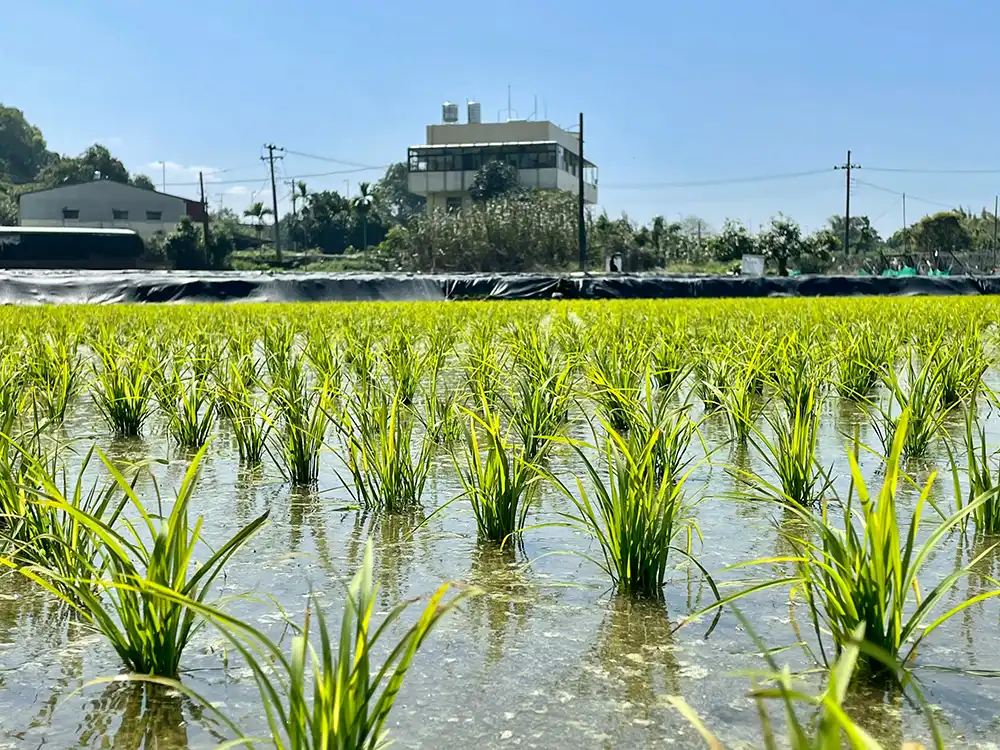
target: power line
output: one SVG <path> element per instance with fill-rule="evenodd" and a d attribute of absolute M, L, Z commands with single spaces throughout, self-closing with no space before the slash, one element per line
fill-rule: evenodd
<path fill-rule="evenodd" d="M 948 204 L 937 201 L 926 199 L 910 194 L 888 188 L 855 178 L 855 182 L 859 185 L 863 185 L 876 190 L 899 196 L 905 196 L 910 199 L 930 205 L 940 207 L 947 209 L 952 209 L 956 206 L 952 204 Z"/>
<path fill-rule="evenodd" d="M 387 167 L 369 167 L 339 170 L 317 173 L 293 175 L 286 175 L 286 179 L 296 179 L 296 180 L 357 173 L 361 172 L 379 170 Z M 210 181 L 210 185 L 244 184 L 248 182 L 265 181 L 271 179 L 266 176 L 254 176 L 241 179 Z M 198 186 L 198 182 L 177 182 L 175 183 L 166 183 L 168 187 Z"/>
<path fill-rule="evenodd" d="M 1000 174 L 1000 169 L 991 168 L 985 169 L 934 169 L 910 168 L 871 167 L 866 167 L 866 171 L 893 173 L 930 174 Z"/>
<path fill-rule="evenodd" d="M 825 168 L 804 171 L 763 175 L 707 180 L 647 183 L 601 185 L 600 189 L 629 190 L 694 187 L 739 184 L 774 181 L 807 177 L 831 172 L 832 168 Z"/>
<path fill-rule="evenodd" d="M 310 154 L 286 149 L 285 153 L 311 159 L 346 165 L 358 168 L 367 169 L 383 169 L 389 166 L 372 166 L 340 159 Z"/>

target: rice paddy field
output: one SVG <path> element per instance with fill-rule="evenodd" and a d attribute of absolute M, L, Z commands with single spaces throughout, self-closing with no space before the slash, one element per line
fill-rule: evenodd
<path fill-rule="evenodd" d="M 396 748 L 847 747 L 994 747 L 1000 732 L 1000 456 L 1000 302 L 982 297 L 783 300 L 11 307 L 0 310 L 0 748 L 377 748 L 391 742 Z"/>

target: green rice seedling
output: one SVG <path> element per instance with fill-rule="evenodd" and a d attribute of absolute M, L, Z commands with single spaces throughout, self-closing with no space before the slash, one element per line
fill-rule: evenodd
<path fill-rule="evenodd" d="M 823 468 L 819 460 L 818 434 L 821 409 L 814 404 L 814 394 L 810 391 L 804 404 L 797 404 L 795 413 L 790 416 L 781 411 L 767 418 L 774 434 L 773 439 L 769 439 L 761 432 L 756 430 L 752 442 L 770 470 L 777 476 L 777 485 L 756 474 L 741 473 L 741 477 L 749 484 L 751 496 L 759 499 L 772 500 L 806 508 L 822 501 L 832 485 L 831 471 Z"/>
<path fill-rule="evenodd" d="M 585 367 L 585 376 L 591 388 L 593 397 L 603 420 L 617 432 L 627 432 L 629 425 L 629 417 L 641 392 L 643 374 L 632 347 L 623 345 L 609 339 L 598 342 Z"/>
<path fill-rule="evenodd" d="M 220 409 L 232 428 L 241 462 L 250 465 L 259 465 L 267 451 L 273 428 L 273 423 L 266 413 L 270 400 L 258 398 L 242 380 L 243 376 L 240 366 L 230 361 L 228 366 L 234 372 L 228 387 L 217 390 L 217 401 Z"/>
<path fill-rule="evenodd" d="M 205 449 L 200 450 L 192 461 L 168 513 L 156 484 L 156 513 L 137 496 L 131 483 L 98 451 L 103 462 L 140 521 L 126 524 L 122 532 L 113 527 L 109 519 L 95 514 L 55 493 L 31 500 L 61 512 L 78 522 L 81 534 L 91 534 L 95 538 L 88 543 L 99 545 L 98 564 L 90 564 L 78 555 L 72 563 L 78 567 L 72 577 L 44 565 L 19 566 L 18 571 L 67 603 L 80 617 L 106 637 L 129 670 L 142 675 L 176 678 L 185 648 L 203 623 L 193 609 L 159 594 L 164 590 L 201 604 L 207 602 L 213 584 L 231 558 L 265 522 L 268 513 L 261 515 L 224 543 L 200 565 L 191 565 L 201 540 L 202 518 L 190 524 L 189 511 Z"/>
<path fill-rule="evenodd" d="M 484 403 L 481 416 L 469 411 L 470 420 L 466 434 L 465 462 L 458 472 L 464 488 L 463 496 L 470 500 L 476 519 L 479 539 L 504 545 L 523 530 L 528 513 L 537 494 L 542 476 L 530 462 L 542 458 L 538 452 L 531 456 L 513 445 L 501 427 L 499 415 L 493 412 Z M 480 431 L 484 434 L 482 444 L 478 435 Z"/>
<path fill-rule="evenodd" d="M 623 594 L 661 598 L 669 561 L 671 551 L 685 556 L 705 574 L 718 598 L 714 582 L 704 569 L 691 554 L 692 535 L 697 532 L 696 521 L 690 516 L 685 496 L 685 482 L 689 473 L 679 477 L 668 475 L 658 476 L 655 456 L 659 433 L 654 431 L 639 448 L 605 422 L 607 434 L 600 462 L 589 456 L 583 446 L 572 444 L 592 485 L 589 493 L 580 478 L 576 477 L 576 494 L 555 476 L 550 478 L 575 505 L 576 513 L 564 514 L 568 521 L 584 530 L 596 540 L 601 548 L 604 561 L 594 560 L 608 575 Z M 686 536 L 687 546 L 680 547 L 675 544 L 679 536 Z"/>
<path fill-rule="evenodd" d="M 925 592 L 918 582 L 925 563 L 938 549 L 947 533 L 975 513 L 989 498 L 980 497 L 937 524 L 923 537 L 919 532 L 923 509 L 929 498 L 935 475 L 931 476 L 923 488 L 905 529 L 901 528 L 896 500 L 901 474 L 900 465 L 909 422 L 907 411 L 900 418 L 885 465 L 882 487 L 875 494 L 868 490 L 858 464 L 858 442 L 849 454 L 852 481 L 844 507 L 844 529 L 831 523 L 827 504 L 820 515 L 790 507 L 811 530 L 818 542 L 788 537 L 796 552 L 797 580 L 792 593 L 800 593 L 806 602 L 824 661 L 828 661 L 821 633 L 829 633 L 839 657 L 859 627 L 863 625 L 866 640 L 895 663 L 906 665 L 927 636 L 953 616 L 983 600 L 1000 595 L 1000 589 L 990 590 L 951 606 L 946 613 L 936 616 L 935 608 L 993 547 L 937 582 Z M 884 660 L 862 653 L 859 661 L 865 679 L 884 680 L 900 677 Z"/>
<path fill-rule="evenodd" d="M 452 391 L 448 391 L 442 397 L 433 393 L 427 397 L 425 404 L 425 428 L 429 437 L 433 442 L 444 445 L 450 445 L 460 439 L 463 431 L 462 416 L 457 394 Z"/>
<path fill-rule="evenodd" d="M 187 605 L 211 622 L 244 658 L 257 683 L 273 746 L 280 750 L 382 750 L 392 742 L 386 725 L 401 687 L 419 649 L 438 622 L 464 599 L 478 594 L 478 590 L 464 587 L 448 598 L 455 584 L 442 584 L 430 598 L 417 620 L 392 642 L 388 642 L 390 630 L 399 623 L 410 601 L 392 607 L 377 628 L 373 622 L 378 592 L 374 579 L 374 559 L 370 540 L 366 543 L 363 561 L 349 585 L 339 635 L 329 627 L 318 598 L 310 597 L 303 624 L 291 640 L 290 653 L 251 625 L 216 609 L 191 602 Z M 376 654 L 387 654 L 379 663 Z"/>
<path fill-rule="evenodd" d="M 94 367 L 94 383 L 92 392 L 95 405 L 108 426 L 120 437 L 137 437 L 141 435 L 143 426 L 151 413 L 155 382 L 152 376 L 150 362 L 138 353 L 128 351 L 114 345 L 94 343 L 101 364 Z"/>
<path fill-rule="evenodd" d="M 978 329 L 971 325 L 960 338 L 950 343 L 937 345 L 932 351 L 932 355 L 938 364 L 942 401 L 945 408 L 950 408 L 967 399 L 973 399 L 982 384 L 982 378 L 989 366 L 989 362 L 984 352 L 982 338 Z"/>
<path fill-rule="evenodd" d="M 541 455 L 549 441 L 563 433 L 569 420 L 569 405 L 572 399 L 571 370 L 567 364 L 562 370 L 546 376 L 534 370 L 521 369 L 514 373 L 511 397 L 504 401 L 512 426 L 519 436 L 526 458 L 530 461 Z M 484 410 L 489 406 L 484 401 Z"/>
<path fill-rule="evenodd" d="M 376 389 L 363 400 L 356 397 L 345 408 L 337 424 L 344 445 L 343 458 L 353 481 L 347 486 L 360 506 L 366 509 L 380 509 L 392 513 L 418 508 L 430 470 L 434 447 L 433 438 L 426 430 L 418 438 L 417 431 L 418 421 L 412 409 L 404 404 L 399 394 L 391 395 Z M 419 449 L 413 451 L 415 442 Z"/>
<path fill-rule="evenodd" d="M 463 364 L 469 392 L 475 397 L 482 393 L 489 404 L 495 404 L 503 389 L 503 375 L 506 367 L 507 351 L 498 346 L 493 325 L 485 324 L 476 324 L 471 331 Z"/>
<path fill-rule="evenodd" d="M 399 328 L 390 334 L 390 339 L 381 355 L 382 363 L 389 385 L 397 394 L 404 405 L 411 405 L 416 397 L 423 373 L 432 353 L 428 351 L 420 352 L 409 333 L 404 328 Z"/>
<path fill-rule="evenodd" d="M 707 413 L 715 412 L 723 408 L 722 395 L 732 379 L 736 366 L 734 360 L 722 353 L 714 355 L 708 353 L 696 361 L 694 368 L 696 383 L 696 389 L 702 401 L 704 408 Z"/>
<path fill-rule="evenodd" d="M 329 331 L 322 327 L 311 328 L 306 340 L 305 353 L 307 360 L 319 377 L 326 378 L 333 382 L 338 382 L 340 375 L 340 362 L 336 342 L 330 335 Z"/>
<path fill-rule="evenodd" d="M 299 364 L 295 355 L 295 347 L 296 329 L 287 321 L 280 321 L 264 327 L 263 344 L 265 357 L 264 359 L 266 368 L 272 383 L 276 384 L 288 378 L 288 370 L 295 365 Z"/>
<path fill-rule="evenodd" d="M 855 750 L 882 750 L 882 746 L 846 713 L 844 703 L 864 646 L 864 625 L 859 625 L 837 659 L 826 670 L 825 688 L 817 694 L 808 693 L 787 667 L 779 666 L 773 654 L 753 631 L 745 619 L 744 623 L 767 662 L 769 670 L 752 675 L 752 688 L 749 695 L 757 705 L 763 744 L 765 748 L 789 747 L 798 750 L 840 750 L 845 747 Z M 723 745 L 682 697 L 674 695 L 667 698 L 669 704 L 683 716 L 699 734 L 711 750 L 723 750 Z M 786 721 L 785 735 L 779 742 L 767 705 L 768 701 L 777 701 L 783 708 Z M 943 744 L 932 713 L 924 706 L 937 749 L 943 750 Z M 812 709 L 809 718 L 803 722 L 795 709 L 799 705 Z M 918 750 L 921 746 L 903 744 L 903 750 Z"/>
<path fill-rule="evenodd" d="M 669 390 L 673 388 L 689 374 L 692 368 L 689 364 L 690 339 L 689 335 L 680 318 L 675 318 L 661 329 L 658 336 L 659 342 L 651 351 L 651 367 L 656 384 L 660 389 Z"/>
<path fill-rule="evenodd" d="M 288 479 L 295 485 L 310 485 L 318 480 L 320 457 L 329 421 L 329 405 L 331 398 L 331 389 L 329 383 L 325 381 L 315 388 L 306 386 L 305 373 L 300 360 L 294 358 L 281 367 L 279 380 L 272 394 L 272 402 L 277 408 L 281 418 L 281 435 L 276 437 L 277 448 L 275 452 L 280 458 L 279 465 Z"/>
<path fill-rule="evenodd" d="M 171 435 L 178 445 L 182 447 L 196 449 L 204 445 L 208 440 L 214 427 L 217 404 L 215 391 L 206 381 L 191 377 L 186 383 L 182 381 L 179 375 L 175 374 L 177 398 L 168 414 L 169 421 L 168 428 Z"/>
<path fill-rule="evenodd" d="M 755 424 L 766 407 L 766 400 L 763 393 L 764 375 L 764 353 L 761 347 L 757 347 L 742 360 L 736 362 L 728 367 L 729 375 L 725 384 L 721 387 L 709 382 L 704 386 L 715 391 L 715 400 L 725 415 L 733 437 L 739 444 L 744 444 L 755 429 Z"/>
<path fill-rule="evenodd" d="M 827 364 L 813 336 L 800 337 L 798 333 L 793 331 L 785 336 L 779 344 L 775 360 L 772 386 L 785 409 L 790 416 L 809 407 L 818 407 L 821 403 L 827 384 Z"/>
<path fill-rule="evenodd" d="M 941 369 L 937 366 L 933 352 L 925 358 L 923 364 L 918 368 L 915 362 L 915 356 L 912 351 L 907 361 L 907 376 L 905 389 L 894 371 L 890 371 L 885 381 L 890 393 L 890 400 L 887 408 L 877 407 L 879 413 L 872 421 L 873 427 L 880 440 L 883 450 L 887 453 L 893 444 L 899 421 L 903 412 L 908 413 L 908 428 L 906 432 L 906 440 L 902 448 L 902 455 L 907 458 L 918 458 L 925 455 L 937 436 L 951 408 L 945 403 L 941 377 Z M 894 406 L 899 409 L 899 416 L 893 416 Z"/>
<path fill-rule="evenodd" d="M 963 494 L 960 482 L 961 469 L 949 441 L 944 441 L 949 454 L 952 471 L 956 507 L 960 510 L 966 505 L 975 504 L 976 508 L 971 517 L 978 533 L 986 535 L 1000 535 L 1000 466 L 995 459 L 997 451 L 988 451 L 985 427 L 980 425 L 974 409 L 967 410 L 963 447 L 968 462 L 965 470 L 969 490 Z M 983 498 L 983 502 L 975 503 L 979 498 Z"/>
<path fill-rule="evenodd" d="M 651 441 L 652 449 L 650 453 L 654 474 L 657 479 L 670 478 L 675 481 L 685 473 L 693 461 L 693 456 L 689 449 L 696 436 L 701 442 L 707 456 L 709 450 L 702 440 L 698 423 L 690 418 L 690 404 L 675 406 L 661 396 L 659 391 L 649 388 L 648 375 L 644 398 L 637 403 L 630 419 L 631 428 L 628 434 L 631 454 L 640 454 L 647 442 Z"/>
<path fill-rule="evenodd" d="M 23 567 L 43 569 L 52 573 L 51 583 L 63 597 L 74 598 L 81 579 L 103 578 L 105 560 L 100 541 L 77 517 L 51 504 L 36 501 L 41 498 L 57 498 L 60 502 L 110 526 L 115 525 L 127 501 L 112 483 L 100 491 L 95 482 L 85 491 L 84 480 L 94 454 L 93 448 L 86 454 L 72 486 L 64 469 L 61 486 L 57 483 L 54 456 L 52 462 L 7 438 L 2 438 L 4 442 L 3 456 L 0 460 L 0 538 L 5 546 L 1 565 L 16 569 Z"/>
<path fill-rule="evenodd" d="M 836 347 L 839 352 L 836 362 L 836 389 L 842 397 L 860 401 L 864 401 L 875 387 L 892 371 L 896 356 L 896 344 L 889 333 L 867 321 L 860 320 L 840 327 L 836 337 Z"/>
<path fill-rule="evenodd" d="M 73 338 L 59 338 L 49 335 L 41 337 L 29 339 L 26 354 L 28 379 L 32 386 L 35 401 L 48 419 L 57 422 L 63 422 L 69 406 L 79 393 L 83 384 L 84 361 L 80 354 L 77 340 Z"/>

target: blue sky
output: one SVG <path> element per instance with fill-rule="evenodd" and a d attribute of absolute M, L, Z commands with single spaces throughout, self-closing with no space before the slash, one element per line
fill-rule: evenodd
<path fill-rule="evenodd" d="M 198 170 L 228 170 L 209 175 L 209 200 L 242 209 L 266 184 L 260 146 L 269 141 L 299 152 L 372 167 L 404 159 L 407 145 L 423 141 L 423 126 L 439 119 L 441 101 L 480 100 L 487 120 L 506 107 L 509 84 L 518 116 L 527 117 L 538 103 L 558 124 L 572 124 L 581 110 L 585 113 L 587 154 L 600 168 L 600 204 L 613 216 L 625 211 L 637 219 L 696 214 L 717 228 L 727 216 L 758 226 L 781 210 L 811 229 L 844 208 L 844 173 L 831 171 L 851 148 L 858 171 L 851 213 L 868 213 L 885 234 L 901 225 L 903 191 L 909 218 L 958 204 L 981 208 L 1000 190 L 996 46 L 1000 2 L 861 0 L 703 0 L 689 3 L 516 0 L 491 5 L 443 0 L 431 4 L 384 0 L 369 2 L 174 0 L 166 4 L 115 0 L 6 0 L 3 4 L 4 42 L 0 47 L 0 101 L 20 108 L 46 135 L 50 148 L 76 154 L 95 141 L 107 144 L 130 168 L 161 180 L 159 161 L 167 161 L 168 191 L 195 196 Z M 352 169 L 349 165 L 288 154 L 279 167 L 282 178 Z M 357 181 L 379 177 L 378 170 L 309 177 L 311 188 L 356 189 Z M 797 178 L 731 184 L 726 179 L 828 170 Z M 694 181 L 717 181 L 710 186 L 670 186 Z M 948 170 L 992 170 L 996 173 L 962 174 Z"/>

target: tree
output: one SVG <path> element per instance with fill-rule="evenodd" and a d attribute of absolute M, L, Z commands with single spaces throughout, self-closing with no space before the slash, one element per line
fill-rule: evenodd
<path fill-rule="evenodd" d="M 759 235 L 758 242 L 763 253 L 766 257 L 775 261 L 777 265 L 777 272 L 779 276 L 787 276 L 787 261 L 797 259 L 805 249 L 799 224 L 779 213 L 777 217 L 772 219 L 769 227 Z"/>
<path fill-rule="evenodd" d="M 18 219 L 18 214 L 17 203 L 14 197 L 7 192 L 0 185 L 0 226 L 13 226 L 17 225 Z"/>
<path fill-rule="evenodd" d="M 706 243 L 709 252 L 714 260 L 725 262 L 739 260 L 744 254 L 753 254 L 757 252 L 757 240 L 741 222 L 726 219 L 720 232 L 709 237 Z"/>
<path fill-rule="evenodd" d="M 99 144 L 94 144 L 78 157 L 55 157 L 39 174 L 37 179 L 50 187 L 65 184 L 76 184 L 92 181 L 98 173 L 100 178 L 122 183 L 129 183 L 129 174 L 123 163 L 112 155 L 107 148 Z"/>
<path fill-rule="evenodd" d="M 882 239 L 875 228 L 871 224 L 868 216 L 852 216 L 850 222 L 850 252 L 865 254 L 876 252 L 883 243 Z M 843 251 L 843 241 L 845 229 L 844 215 L 833 215 L 828 220 L 828 232 L 837 239 L 837 246 L 832 252 Z"/>
<path fill-rule="evenodd" d="M 475 174 L 470 192 L 474 201 L 483 202 L 502 197 L 509 197 L 522 192 L 518 179 L 517 169 L 508 163 L 500 161 L 492 161 L 483 165 Z"/>
<path fill-rule="evenodd" d="M 421 214 L 425 210 L 426 199 L 422 196 L 410 192 L 408 188 L 408 169 L 405 163 L 395 163 L 389 166 L 384 176 L 374 186 L 373 193 L 385 217 L 392 223 L 399 225 L 406 225 L 413 217 Z"/>
<path fill-rule="evenodd" d="M 921 253 L 932 254 L 943 251 L 955 252 L 969 249 L 972 245 L 972 239 L 959 213 L 955 211 L 944 211 L 923 218 L 912 227 L 912 241 Z"/>
<path fill-rule="evenodd" d="M 8 182 L 14 184 L 23 184 L 35 181 L 39 172 L 56 156 L 48 150 L 41 130 L 27 121 L 21 110 L 0 104 L 0 182 Z"/>
<path fill-rule="evenodd" d="M 172 268 L 187 270 L 224 269 L 229 268 L 231 256 L 234 248 L 233 235 L 225 225 L 214 226 L 207 248 L 202 231 L 189 217 L 185 216 L 165 238 L 162 244 L 163 251 L 166 261 Z"/>
<path fill-rule="evenodd" d="M 139 188 L 152 191 L 157 190 L 151 178 L 144 174 L 134 174 L 129 178 L 128 183 L 133 186 Z"/>
<path fill-rule="evenodd" d="M 264 226 L 264 217 L 274 214 L 272 209 L 265 207 L 263 202 L 257 201 L 244 210 L 243 217 L 254 218 L 254 227 L 259 240 Z"/>
<path fill-rule="evenodd" d="M 370 188 L 370 183 L 366 182 L 359 183 L 359 195 L 352 202 L 355 215 L 360 219 L 363 229 L 363 252 L 367 253 L 368 247 L 368 216 L 371 210 L 375 200 Z"/>
<path fill-rule="evenodd" d="M 321 191 L 310 193 L 297 221 L 304 246 L 320 248 L 324 254 L 342 254 L 350 243 L 352 232 L 352 216 L 351 203 L 335 191 Z"/>

